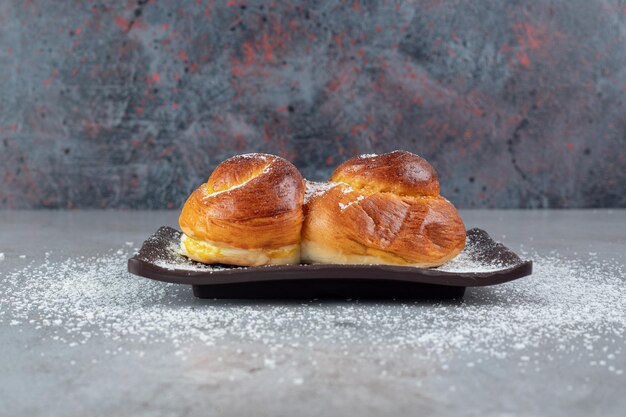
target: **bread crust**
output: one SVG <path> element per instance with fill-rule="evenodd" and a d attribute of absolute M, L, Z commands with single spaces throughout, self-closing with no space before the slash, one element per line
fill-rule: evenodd
<path fill-rule="evenodd" d="M 398 151 L 378 156 L 355 157 L 341 164 L 329 179 L 340 184 L 312 197 L 305 205 L 305 218 L 302 234 L 302 256 L 304 261 L 330 263 L 377 263 L 426 267 L 438 266 L 453 258 L 465 247 L 465 227 L 455 207 L 439 194 L 439 183 L 434 168 L 423 158 L 405 151 Z"/>
<path fill-rule="evenodd" d="M 386 192 L 399 195 L 414 196 L 439 196 L 440 189 L 436 171 L 426 160 L 419 156 L 406 151 L 396 151 L 379 155 L 362 155 L 349 159 L 337 167 L 331 177 L 331 181 L 348 183 L 355 188 L 370 192 Z"/>
<path fill-rule="evenodd" d="M 279 248 L 300 243 L 303 212 L 304 180 L 295 166 L 284 159 L 277 156 L 265 154 L 247 154 L 233 157 L 221 163 L 214 171 L 207 182 L 194 191 L 185 203 L 178 221 L 184 234 L 195 240 L 216 243 L 234 248 L 256 250 L 275 250 Z"/>

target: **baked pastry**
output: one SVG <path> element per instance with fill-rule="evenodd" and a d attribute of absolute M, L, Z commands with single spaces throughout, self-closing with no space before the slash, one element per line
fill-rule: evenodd
<path fill-rule="evenodd" d="M 464 248 L 466 235 L 464 225 L 455 207 L 439 194 L 440 188 L 435 170 L 425 159 L 406 151 L 395 151 L 381 155 L 365 155 L 353 158 L 337 167 L 328 183 L 309 184 L 306 199 L 301 251 L 303 262 L 345 264 L 386 264 L 425 267 L 439 266 L 456 256 Z"/>
<path fill-rule="evenodd" d="M 278 264 L 296 264 L 300 262 L 300 243 L 303 212 L 304 180 L 295 166 L 281 157 L 265 154 L 246 154 L 233 157 L 221 163 L 213 172 L 208 181 L 193 192 L 184 205 L 179 220 L 183 235 L 181 241 L 181 253 L 194 260 L 205 263 L 219 263 L 246 266 L 254 266 Z"/>

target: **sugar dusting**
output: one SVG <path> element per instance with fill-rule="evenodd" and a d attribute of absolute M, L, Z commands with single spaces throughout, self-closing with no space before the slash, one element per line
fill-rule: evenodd
<path fill-rule="evenodd" d="M 170 244 L 167 248 L 171 256 L 166 256 L 154 262 L 155 265 L 168 270 L 181 270 L 199 272 L 207 272 L 211 273 L 215 271 L 221 271 L 229 269 L 237 268 L 233 266 L 224 266 L 217 264 L 205 264 L 194 261 L 182 255 L 179 245 Z"/>
<path fill-rule="evenodd" d="M 444 272 L 465 273 L 474 273 L 493 272 L 508 269 L 512 265 L 507 265 L 496 261 L 486 262 L 478 260 L 476 255 L 476 247 L 472 246 L 472 242 L 468 239 L 466 239 L 466 245 L 461 253 L 459 253 L 456 257 L 444 264 L 434 269 Z"/>
<path fill-rule="evenodd" d="M 232 191 L 243 187 L 257 177 L 251 177 L 241 183 L 220 191 L 218 191 L 211 193 L 206 193 L 206 188 L 202 185 L 203 194 L 202 199 L 206 200 L 218 195 Z M 263 154 L 257 153 L 250 153 L 238 155 L 232 158 L 253 159 L 259 158 L 266 162 L 270 155 Z M 260 172 L 263 174 L 267 174 L 272 170 L 273 162 L 271 162 Z"/>
<path fill-rule="evenodd" d="M 445 362 L 450 355 L 466 352 L 495 359 L 518 354 L 522 363 L 533 357 L 528 350 L 548 342 L 553 356 L 579 349 L 581 353 L 596 352 L 592 366 L 603 366 L 617 375 L 625 371 L 611 364 L 612 359 L 624 353 L 621 347 L 606 351 L 607 340 L 622 340 L 626 335 L 626 280 L 624 266 L 616 262 L 582 261 L 532 254 L 536 272 L 530 277 L 499 286 L 469 289 L 463 301 L 437 302 L 335 302 L 313 301 L 299 303 L 214 301 L 194 299 L 188 287 L 152 281 L 131 275 L 125 269 L 130 250 L 127 246 L 95 258 L 73 258 L 61 262 L 33 261 L 25 268 L 11 272 L 0 271 L 0 325 L 48 328 L 47 335 L 55 341 L 73 346 L 88 343 L 95 337 L 105 337 L 114 340 L 132 340 L 138 343 L 170 343 L 182 351 L 192 344 L 212 345 L 234 340 L 254 341 L 277 348 L 297 342 L 304 348 L 331 344 L 336 347 L 355 345 L 392 355 L 399 350 Z"/>
<path fill-rule="evenodd" d="M 339 207 L 341 212 L 342 212 L 349 207 L 354 204 L 365 199 L 365 197 L 361 195 L 359 195 L 353 200 L 345 204 L 344 204 L 340 202 L 338 204 Z"/>
<path fill-rule="evenodd" d="M 304 203 L 309 202 L 312 198 L 323 195 L 325 193 L 329 190 L 341 184 L 337 182 L 317 182 L 305 180 L 305 184 L 306 188 L 305 187 Z"/>
<path fill-rule="evenodd" d="M 261 153 L 244 153 L 246 154 L 241 154 L 233 156 L 232 158 L 251 159 L 258 159 L 267 160 L 269 156 L 270 157 L 275 157 L 272 155 Z"/>
<path fill-rule="evenodd" d="M 441 266 L 432 269 L 444 272 L 461 273 L 474 273 L 493 272 L 505 270 L 513 265 L 490 261 L 480 260 L 476 253 L 477 249 L 471 240 L 467 238 L 465 247 L 462 252 L 450 261 Z M 166 254 L 161 254 L 160 258 L 154 262 L 155 265 L 168 270 L 182 270 L 196 272 L 209 272 L 222 271 L 234 268 L 243 269 L 247 267 L 237 267 L 218 264 L 213 265 L 196 262 L 182 255 L 180 248 L 177 244 L 173 243 L 168 245 Z"/>
<path fill-rule="evenodd" d="M 207 200 L 218 195 L 220 195 L 243 187 L 246 185 L 256 177 L 251 177 L 241 183 L 220 191 L 212 192 L 214 193 L 208 193 L 206 192 L 206 188 L 203 184 L 202 188 L 203 194 L 202 196 L 203 200 Z"/>

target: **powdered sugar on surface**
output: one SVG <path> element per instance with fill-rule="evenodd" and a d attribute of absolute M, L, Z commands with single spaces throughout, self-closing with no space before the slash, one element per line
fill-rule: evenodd
<path fill-rule="evenodd" d="M 131 275 L 126 270 L 130 249 L 124 247 L 95 258 L 72 258 L 61 262 L 33 261 L 25 268 L 11 272 L 0 272 L 0 325 L 46 328 L 48 337 L 71 346 L 88 343 L 94 336 L 145 343 L 166 342 L 183 351 L 190 343 L 212 345 L 234 340 L 258 341 L 275 348 L 295 343 L 308 347 L 322 345 L 357 346 L 391 355 L 397 350 L 410 351 L 419 356 L 444 361 L 452 354 L 467 352 L 484 357 L 501 358 L 517 353 L 532 360 L 529 349 L 548 342 L 553 356 L 574 350 L 599 352 L 609 370 L 610 358 L 624 354 L 622 347 L 604 349 L 607 340 L 622 340 L 626 335 L 626 282 L 624 266 L 618 263 L 591 261 L 586 262 L 530 253 L 535 262 L 532 276 L 499 286 L 468 289 L 464 300 L 443 302 L 365 302 L 351 301 L 341 302 L 311 301 L 298 303 L 195 300 L 188 287 L 153 281 Z M 611 371 L 620 375 L 624 370 L 614 366 Z"/>
<path fill-rule="evenodd" d="M 200 272 L 202 271 L 211 272 L 224 270 L 228 269 L 232 269 L 232 267 L 225 268 L 214 265 L 207 265 L 199 263 L 173 262 L 170 260 L 158 260 L 153 264 L 159 267 L 170 270 L 180 270 Z"/>
<path fill-rule="evenodd" d="M 251 177 L 245 181 L 229 188 L 211 193 L 203 192 L 203 199 L 208 199 L 215 196 L 243 187 L 252 180 L 257 177 Z M 237 158 L 242 158 L 246 159 L 253 158 L 259 158 L 265 161 L 267 160 L 269 155 L 254 153 L 251 153 L 234 156 Z M 272 163 L 270 163 L 262 170 L 262 174 L 266 174 L 270 172 L 272 168 Z"/>
<path fill-rule="evenodd" d="M 237 267 L 229 266 L 225 267 L 217 264 L 205 264 L 193 261 L 190 259 L 182 255 L 179 245 L 175 244 L 171 244 L 166 248 L 169 252 L 168 256 L 163 256 L 154 262 L 154 265 L 169 270 L 180 270 L 200 272 L 210 272 L 219 271 L 236 268 Z"/>
<path fill-rule="evenodd" d="M 361 195 L 360 195 L 355 198 L 355 199 L 351 201 L 346 204 L 339 202 L 338 205 L 340 209 L 340 211 L 344 211 L 345 209 L 358 202 L 363 200 L 365 197 Z"/>
<path fill-rule="evenodd" d="M 272 164 L 268 164 L 262 171 L 263 174 L 266 174 L 270 172 L 272 168 Z"/>
<path fill-rule="evenodd" d="M 311 199 L 315 197 L 320 196 L 327 192 L 329 190 L 341 184 L 337 182 L 317 182 L 305 180 L 305 184 L 306 188 L 305 187 L 304 203 L 307 203 Z"/>
<path fill-rule="evenodd" d="M 226 193 L 239 188 L 243 187 L 248 183 L 256 177 L 251 177 L 243 182 L 229 188 L 211 193 L 207 193 L 203 185 L 203 194 L 202 198 L 205 200 L 221 194 Z"/>
<path fill-rule="evenodd" d="M 478 260 L 476 254 L 477 249 L 468 238 L 466 240 L 466 245 L 461 253 L 458 254 L 455 258 L 440 266 L 432 269 L 444 272 L 463 273 L 477 273 L 501 271 L 509 268 L 513 265 L 508 265 L 493 261 L 487 262 Z"/>
<path fill-rule="evenodd" d="M 261 153 L 247 153 L 243 154 L 235 155 L 234 158 L 244 158 L 248 159 L 252 158 L 254 159 L 259 158 L 265 160 L 272 155 Z"/>
<path fill-rule="evenodd" d="M 474 273 L 493 272 L 505 270 L 511 267 L 511 265 L 506 265 L 495 262 L 480 262 L 470 256 L 472 255 L 465 250 L 450 261 L 441 266 L 432 269 L 444 272 L 459 273 Z"/>
<path fill-rule="evenodd" d="M 457 273 L 478 273 L 502 271 L 510 268 L 515 265 L 508 264 L 504 264 L 497 262 L 480 260 L 476 253 L 478 249 L 471 240 L 467 239 L 465 248 L 462 252 L 450 261 L 441 266 L 432 269 L 444 272 Z M 160 258 L 154 262 L 155 265 L 168 270 L 181 270 L 199 272 L 209 272 L 222 271 L 234 268 L 244 269 L 247 267 L 237 267 L 218 264 L 210 265 L 196 262 L 182 255 L 178 244 L 175 242 L 167 246 L 166 253 L 160 254 Z"/>

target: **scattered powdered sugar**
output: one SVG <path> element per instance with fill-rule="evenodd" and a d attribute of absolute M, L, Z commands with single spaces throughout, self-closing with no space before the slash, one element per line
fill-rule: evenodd
<path fill-rule="evenodd" d="M 305 188 L 304 203 L 306 203 L 311 199 L 315 197 L 320 196 L 327 192 L 329 190 L 341 184 L 337 182 L 317 182 L 305 180 Z"/>
<path fill-rule="evenodd" d="M 479 243 L 473 241 L 467 237 L 466 244 L 462 252 L 450 261 L 441 266 L 432 269 L 444 272 L 459 273 L 477 273 L 501 271 L 515 266 L 515 264 L 506 264 L 494 261 L 491 258 L 489 261 L 481 259 L 480 250 L 485 248 L 478 247 Z M 222 271 L 235 268 L 244 269 L 248 267 L 240 267 L 229 265 L 213 264 L 213 265 L 196 262 L 182 255 L 181 252 L 178 239 L 174 239 L 171 243 L 167 245 L 161 253 L 156 261 L 149 259 L 147 261 L 159 267 L 170 270 L 181 270 L 199 272 L 209 272 Z M 116 254 L 123 254 L 123 250 L 118 250 Z M 155 239 L 154 235 L 148 239 Z"/>
<path fill-rule="evenodd" d="M 353 200 L 346 204 L 339 202 L 338 205 L 340 209 L 340 211 L 342 211 L 354 204 L 358 202 L 363 200 L 365 197 L 361 195 L 359 195 Z"/>
<path fill-rule="evenodd" d="M 163 256 L 154 262 L 154 265 L 169 270 L 180 270 L 202 272 L 209 272 L 220 271 L 237 268 L 233 266 L 229 266 L 225 267 L 220 265 L 213 265 L 196 262 L 182 255 L 179 246 L 175 244 L 171 244 L 166 248 L 170 252 L 167 256 Z"/>
<path fill-rule="evenodd" d="M 223 190 L 210 193 L 206 193 L 206 190 L 203 195 L 203 199 L 207 199 L 242 187 L 257 177 L 251 177 L 241 183 Z M 273 163 L 269 163 L 261 172 L 263 174 L 267 174 L 271 171 Z M 238 156 L 246 158 L 251 158 L 253 155 L 262 156 L 265 161 L 268 157 L 258 154 L 246 154 Z M 202 189 L 205 190 L 207 189 Z"/>
<path fill-rule="evenodd" d="M 248 179 L 241 183 L 223 190 L 214 192 L 212 193 L 206 193 L 206 188 L 203 188 L 204 192 L 202 199 L 208 199 L 217 195 L 218 195 L 243 187 L 253 179 L 256 177 L 252 177 Z"/>
<path fill-rule="evenodd" d="M 0 261 L 3 261 L 5 258 L 5 254 L 1 252 L 0 253 Z"/>
<path fill-rule="evenodd" d="M 75 258 L 59 262 L 34 261 L 27 267 L 13 272 L 0 272 L 0 325 L 33 326 L 35 329 L 49 329 L 41 333 L 60 343 L 71 345 L 89 343 L 94 336 L 137 343 L 170 343 L 183 351 L 190 343 L 212 345 L 235 340 L 257 341 L 269 347 L 291 346 L 296 342 L 303 347 L 327 346 L 356 346 L 389 356 L 400 350 L 416 355 L 445 361 L 452 355 L 470 353 L 479 357 L 505 358 L 507 355 L 519 355 L 521 363 L 528 363 L 522 357 L 534 358 L 530 350 L 547 343 L 550 347 L 550 357 L 579 350 L 588 362 L 588 351 L 603 355 L 601 362 L 608 363 L 607 369 L 623 374 L 619 367 L 608 368 L 611 359 L 623 354 L 621 346 L 608 352 L 605 348 L 608 340 L 624 340 L 626 333 L 626 282 L 624 266 L 616 262 L 582 261 L 534 254 L 534 275 L 499 286 L 468 289 L 464 299 L 444 302 L 425 301 L 407 302 L 314 301 L 295 303 L 292 302 L 263 301 L 263 302 L 196 300 L 187 286 L 157 282 L 131 275 L 127 272 L 127 259 L 131 254 L 127 247 L 95 258 Z"/>
<path fill-rule="evenodd" d="M 442 265 L 433 269 L 444 272 L 465 273 L 474 273 L 493 272 L 510 268 L 514 265 L 497 262 L 492 260 L 489 262 L 479 260 L 480 257 L 478 253 L 479 248 L 475 246 L 473 242 L 468 238 L 466 238 L 466 244 L 462 252 L 457 255 L 456 257 Z"/>
<path fill-rule="evenodd" d="M 465 250 L 454 258 L 443 265 L 433 269 L 444 272 L 465 273 L 472 273 L 493 272 L 509 268 L 512 265 L 506 265 L 495 262 L 481 262 L 472 257 L 470 251 Z"/>
<path fill-rule="evenodd" d="M 363 159 L 367 158 L 370 158 L 378 156 L 378 154 L 372 153 L 370 154 L 362 154 L 357 157 Z"/>
<path fill-rule="evenodd" d="M 211 273 L 217 271 L 221 271 L 229 269 L 232 269 L 232 267 L 225 268 L 218 265 L 210 265 L 198 263 L 181 263 L 173 262 L 170 260 L 159 260 L 154 262 L 154 265 L 171 271 L 178 270 L 197 272 L 206 272 Z"/>
<path fill-rule="evenodd" d="M 258 158 L 263 160 L 267 160 L 268 156 L 270 156 L 270 155 L 262 153 L 244 153 L 246 154 L 241 154 L 233 156 L 236 158 L 246 158 L 246 159 L 250 158 L 254 158 L 254 159 Z"/>
<path fill-rule="evenodd" d="M 183 263 L 173 262 L 170 260 L 158 260 L 153 264 L 165 269 L 172 270 L 198 271 L 209 272 L 220 271 L 230 269 L 234 268 L 229 266 L 230 267 L 225 268 L 217 265 L 210 265 L 199 263 Z"/>
<path fill-rule="evenodd" d="M 266 174 L 270 172 L 272 168 L 273 163 L 271 163 L 267 165 L 262 171 L 263 174 Z"/>

